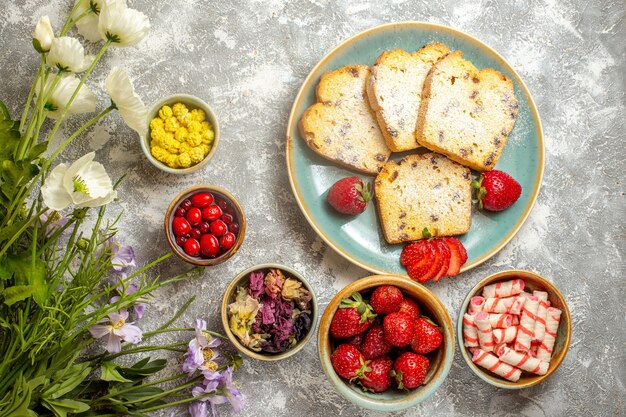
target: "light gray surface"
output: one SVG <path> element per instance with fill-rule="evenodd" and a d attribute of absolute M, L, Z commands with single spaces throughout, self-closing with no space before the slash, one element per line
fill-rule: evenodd
<path fill-rule="evenodd" d="M 545 130 L 546 166 L 542 190 L 532 213 L 518 235 L 499 254 L 481 266 L 458 277 L 428 286 L 443 300 L 455 322 L 463 297 L 478 280 L 496 271 L 511 268 L 534 270 L 554 281 L 567 298 L 575 327 L 570 351 L 559 370 L 545 383 L 525 391 L 509 392 L 496 389 L 476 378 L 457 353 L 450 375 L 439 391 L 420 406 L 396 415 L 525 415 L 529 416 L 626 415 L 625 241 L 625 92 L 625 5 L 621 0 L 502 2 L 457 0 L 439 1 L 286 1 L 222 2 L 141 0 L 129 3 L 149 16 L 153 27 L 150 37 L 136 48 L 110 51 L 88 85 L 100 90 L 110 66 L 127 67 L 138 91 L 147 104 L 172 93 L 192 93 L 211 103 L 222 125 L 222 143 L 207 169 L 183 178 L 158 172 L 142 155 L 137 137 L 116 115 L 103 121 L 64 154 L 70 161 L 93 149 L 114 177 L 128 174 L 120 190 L 121 202 L 112 210 L 126 209 L 119 236 L 134 246 L 142 263 L 168 251 L 162 228 L 162 217 L 169 202 L 181 189 L 199 183 L 216 183 L 234 192 L 248 213 L 249 227 L 244 246 L 229 263 L 206 270 L 201 281 L 188 282 L 159 292 L 141 327 L 153 328 L 194 293 L 198 298 L 182 322 L 190 323 L 197 314 L 209 319 L 212 328 L 220 330 L 219 307 L 223 290 L 236 273 L 256 263 L 277 261 L 290 265 L 309 278 L 323 307 L 344 284 L 369 273 L 350 264 L 328 248 L 315 234 L 299 211 L 290 189 L 285 166 L 284 136 L 289 109 L 300 85 L 310 69 L 332 47 L 349 36 L 383 22 L 418 20 L 449 25 L 474 35 L 501 53 L 524 78 L 538 106 Z M 248 400 L 246 416 L 269 415 L 281 416 L 378 415 L 357 408 L 335 393 L 320 368 L 314 341 L 295 357 L 276 364 L 247 361 L 237 377 Z M 70 7 L 63 1 L 43 1 L 0 2 L 0 53 L 1 95 L 15 114 L 23 104 L 38 60 L 30 45 L 30 34 L 39 15 L 48 14 L 57 30 Z M 182 270 L 186 265 L 174 260 L 168 263 L 168 271 Z M 101 93 L 100 109 L 109 103 Z"/>

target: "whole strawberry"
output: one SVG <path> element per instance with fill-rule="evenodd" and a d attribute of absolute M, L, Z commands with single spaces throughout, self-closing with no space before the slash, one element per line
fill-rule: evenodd
<path fill-rule="evenodd" d="M 403 312 L 409 314 L 412 318 L 416 319 L 420 317 L 420 311 L 419 307 L 415 301 L 409 298 L 404 298 L 400 304 L 399 312 Z"/>
<path fill-rule="evenodd" d="M 396 359 L 391 374 L 396 380 L 399 389 L 414 389 L 422 385 L 426 377 L 429 366 L 429 361 L 425 356 L 410 352 L 405 352 Z"/>
<path fill-rule="evenodd" d="M 360 293 L 354 292 L 350 298 L 346 298 L 342 300 L 339 307 L 335 313 L 331 322 L 330 329 L 331 335 L 336 338 L 346 338 L 354 336 L 367 330 L 372 323 L 372 319 L 377 315 L 373 313 L 371 306 L 364 301 Z"/>
<path fill-rule="evenodd" d="M 413 337 L 413 332 L 415 319 L 408 314 L 403 312 L 395 312 L 397 313 L 392 313 L 384 317 L 383 321 L 384 337 L 391 345 L 398 347 L 409 345 Z"/>
<path fill-rule="evenodd" d="M 328 203 L 341 214 L 356 215 L 362 213 L 367 208 L 367 202 L 371 200 L 369 184 L 365 184 L 359 177 L 346 177 L 336 182 L 330 189 L 327 198 Z"/>
<path fill-rule="evenodd" d="M 357 349 L 361 350 L 361 346 L 365 338 L 365 333 L 359 333 L 359 334 L 343 339 L 342 342 L 348 344 L 355 346 Z"/>
<path fill-rule="evenodd" d="M 386 391 L 391 385 L 391 373 L 393 364 L 393 360 L 387 356 L 382 356 L 375 359 L 371 360 L 367 366 L 369 370 L 365 370 L 363 377 L 359 382 L 365 388 L 374 392 L 378 393 Z"/>
<path fill-rule="evenodd" d="M 521 185 L 507 173 L 496 170 L 483 173 L 478 181 L 472 181 L 472 188 L 474 189 L 476 198 L 480 209 L 485 209 L 489 211 L 501 211 L 509 207 L 515 203 L 521 195 L 522 189 Z"/>
<path fill-rule="evenodd" d="M 430 353 L 436 349 L 442 344 L 443 338 L 442 332 L 439 329 L 434 323 L 427 318 L 422 317 L 416 320 L 415 322 L 413 338 L 411 342 L 411 348 L 415 353 L 424 354 Z"/>
<path fill-rule="evenodd" d="M 383 326 L 381 325 L 374 325 L 368 330 L 362 343 L 360 349 L 365 359 L 370 359 L 385 355 L 391 351 L 392 345 L 385 340 Z"/>
<path fill-rule="evenodd" d="M 364 372 L 367 368 L 367 363 L 362 355 L 357 348 L 349 344 L 340 344 L 331 355 L 331 361 L 333 368 L 338 375 L 344 378 L 352 380 L 362 378 Z"/>
<path fill-rule="evenodd" d="M 389 285 L 384 285 L 376 288 L 373 292 L 370 298 L 370 302 L 374 310 L 378 314 L 390 314 L 399 311 L 401 303 L 403 299 L 403 294 L 397 287 Z"/>

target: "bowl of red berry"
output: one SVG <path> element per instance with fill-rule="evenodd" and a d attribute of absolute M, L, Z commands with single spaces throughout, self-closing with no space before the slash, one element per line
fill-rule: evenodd
<path fill-rule="evenodd" d="M 432 395 L 441 385 L 447 376 L 452 365 L 454 353 L 454 331 L 450 318 L 442 302 L 427 288 L 403 277 L 391 275 L 376 275 L 357 280 L 344 288 L 329 303 L 320 321 L 318 336 L 319 355 L 323 370 L 335 389 L 347 399 L 364 408 L 386 412 L 402 410 L 416 405 Z"/>
<path fill-rule="evenodd" d="M 167 240 L 173 251 L 178 257 L 185 261 L 198 266 L 211 266 L 225 261 L 234 255 L 243 242 L 246 226 L 246 221 L 242 208 L 234 197 L 226 190 L 213 185 L 199 185 L 187 189 L 180 193 L 172 202 L 167 210 L 165 218 L 165 231 Z"/>

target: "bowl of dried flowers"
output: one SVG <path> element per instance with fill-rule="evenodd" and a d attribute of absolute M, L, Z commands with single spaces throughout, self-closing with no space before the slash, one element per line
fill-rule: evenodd
<path fill-rule="evenodd" d="M 317 302 L 311 287 L 301 274 L 286 266 L 272 263 L 258 265 L 248 268 L 237 275 L 226 289 L 221 306 L 222 321 L 226 334 L 234 346 L 242 353 L 251 358 L 268 361 L 274 361 L 290 357 L 304 347 L 314 333 L 317 323 Z"/>

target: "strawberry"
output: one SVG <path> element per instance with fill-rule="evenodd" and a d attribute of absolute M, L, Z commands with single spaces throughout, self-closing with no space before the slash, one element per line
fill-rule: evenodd
<path fill-rule="evenodd" d="M 401 291 L 396 286 L 384 285 L 376 288 L 373 292 L 370 298 L 370 302 L 374 310 L 378 314 L 387 314 L 399 311 L 401 301 L 404 299 Z"/>
<path fill-rule="evenodd" d="M 421 240 L 421 241 L 409 243 L 403 249 L 400 259 L 402 265 L 406 267 L 410 278 L 417 280 L 428 272 L 436 255 L 434 246 L 427 240 Z"/>
<path fill-rule="evenodd" d="M 450 264 L 451 254 L 450 250 L 448 246 L 443 240 L 439 238 L 433 240 L 436 247 L 443 259 L 442 264 L 439 270 L 433 278 L 434 282 L 438 282 L 441 277 L 446 275 L 448 269 Z"/>
<path fill-rule="evenodd" d="M 484 172 L 479 179 L 472 182 L 472 187 L 475 191 L 476 201 L 480 209 L 484 209 L 490 211 L 501 211 L 509 207 L 515 203 L 521 195 L 522 189 L 521 185 L 512 177 L 507 173 L 497 170 Z"/>
<path fill-rule="evenodd" d="M 462 266 L 467 260 L 467 253 L 463 245 L 458 239 L 454 238 L 442 238 L 441 240 L 446 243 L 450 251 L 450 260 L 447 272 L 446 271 L 445 276 L 451 277 L 455 276 L 459 273 Z"/>
<path fill-rule="evenodd" d="M 392 346 L 400 347 L 408 345 L 412 341 L 413 329 L 415 320 L 408 313 L 396 312 L 385 316 L 383 320 L 384 337 Z"/>
<path fill-rule="evenodd" d="M 429 365 L 429 361 L 425 356 L 410 352 L 405 352 L 396 359 L 391 375 L 391 376 L 395 378 L 399 389 L 406 389 L 410 390 L 418 387 L 424 383 Z"/>
<path fill-rule="evenodd" d="M 360 333 L 358 334 L 350 337 L 343 340 L 342 341 L 343 343 L 350 344 L 354 346 L 360 350 L 360 348 L 365 338 L 365 333 Z"/>
<path fill-rule="evenodd" d="M 423 317 L 415 321 L 413 337 L 411 344 L 411 348 L 415 353 L 424 354 L 430 353 L 436 349 L 442 344 L 443 338 L 442 332 L 440 330 L 430 319 Z"/>
<path fill-rule="evenodd" d="M 349 344 L 340 344 L 331 355 L 331 362 L 334 369 L 337 374 L 342 377 L 351 380 L 363 378 L 363 374 L 367 367 L 368 361 L 367 363 L 357 348 Z"/>
<path fill-rule="evenodd" d="M 416 319 L 420 317 L 420 311 L 419 307 L 415 301 L 410 298 L 406 297 L 405 297 L 402 302 L 401 302 L 399 311 L 402 312 L 409 314 L 412 318 Z"/>
<path fill-rule="evenodd" d="M 350 298 L 346 298 L 342 300 L 339 307 L 335 313 L 331 322 L 330 329 L 331 335 L 336 338 L 345 338 L 354 336 L 367 330 L 371 324 L 373 318 L 377 315 L 372 312 L 372 307 L 364 301 L 360 293 L 354 292 Z"/>
<path fill-rule="evenodd" d="M 367 208 L 367 202 L 371 200 L 370 188 L 369 183 L 364 183 L 359 177 L 346 177 L 336 182 L 330 189 L 327 196 L 328 203 L 337 211 L 343 214 L 356 215 L 361 213 Z"/>
<path fill-rule="evenodd" d="M 383 325 L 375 325 L 370 328 L 366 334 L 360 349 L 365 359 L 370 359 L 385 355 L 391 351 L 392 346 L 384 337 Z"/>
<path fill-rule="evenodd" d="M 386 391 L 391 385 L 391 372 L 393 364 L 393 360 L 387 356 L 382 356 L 370 361 L 368 365 L 369 371 L 364 371 L 364 377 L 358 382 L 366 389 L 378 393 Z"/>
<path fill-rule="evenodd" d="M 420 282 L 426 282 L 432 279 L 436 276 L 443 266 L 446 259 L 445 255 L 438 247 L 436 240 L 429 240 L 428 243 L 434 247 L 435 256 L 427 272 L 423 275 L 418 277 L 417 280 Z"/>

